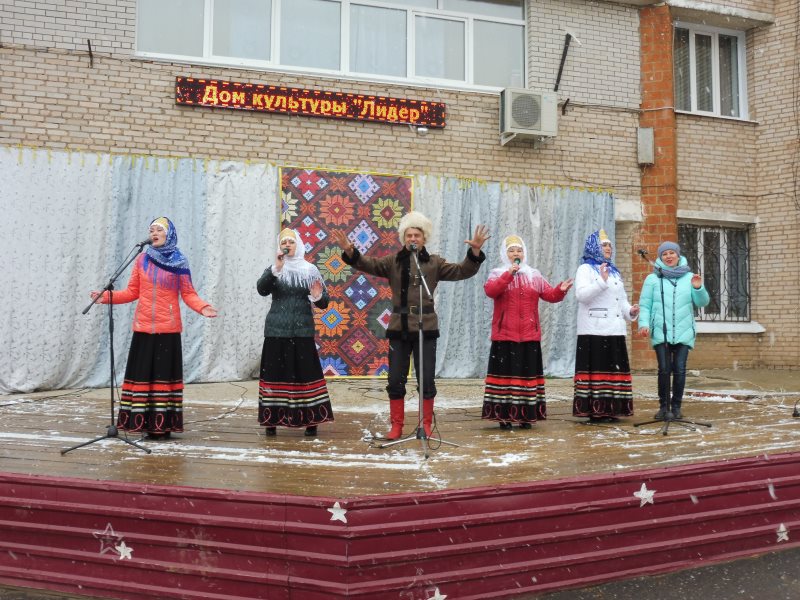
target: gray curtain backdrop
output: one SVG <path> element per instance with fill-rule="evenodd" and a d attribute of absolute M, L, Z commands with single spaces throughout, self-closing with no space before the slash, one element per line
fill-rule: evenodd
<path fill-rule="evenodd" d="M 528 262 L 553 285 L 572 277 L 580 264 L 586 237 L 596 229 L 603 228 L 614 241 L 614 205 L 611 193 L 569 188 L 534 187 L 420 176 L 415 178 L 415 208 L 431 216 L 434 223 L 434 238 L 428 247 L 451 261 L 462 260 L 467 249 L 464 240 L 471 238 L 478 223 L 487 225 L 492 236 L 484 248 L 487 259 L 476 277 L 465 281 L 440 284 L 436 301 L 440 318 L 441 333 L 437 356 L 437 376 L 457 378 L 485 377 L 488 360 L 493 303 L 484 293 L 483 286 L 491 269 L 501 266 L 500 249 L 502 238 L 513 233 L 523 238 L 528 250 Z M 540 301 L 540 313 L 542 318 L 544 366 L 546 374 L 559 377 L 572 377 L 574 369 L 577 304 L 571 290 L 563 302 L 554 305 Z"/>
<path fill-rule="evenodd" d="M 136 243 L 147 238 L 149 223 L 158 216 L 168 216 L 176 225 L 179 246 L 188 258 L 194 284 L 200 296 L 220 310 L 218 319 L 206 319 L 182 306 L 185 381 L 216 381 L 248 379 L 257 371 L 263 339 L 263 320 L 269 303 L 255 292 L 255 282 L 277 252 L 278 218 L 277 167 L 269 165 L 63 152 L 52 152 L 0 147 L 0 197 L 6 218 L 0 224 L 0 243 L 6 263 L 0 274 L 0 300 L 4 308 L 0 336 L 0 392 L 5 393 L 72 387 L 109 385 L 108 306 L 96 304 L 86 316 L 80 313 L 90 303 L 89 291 L 102 288 Z M 131 336 L 131 322 L 135 304 L 114 305 L 114 350 L 118 384 L 122 382 Z M 115 290 L 126 287 L 130 272 L 129 266 L 116 282 Z"/>
<path fill-rule="evenodd" d="M 189 259 L 196 291 L 220 311 L 219 319 L 206 319 L 182 307 L 185 381 L 237 381 L 257 377 L 263 334 L 263 320 L 270 303 L 255 292 L 255 282 L 276 254 L 279 223 L 278 167 L 268 164 L 122 156 L 0 147 L 0 199 L 5 217 L 0 224 L 0 250 L 6 264 L 0 272 L 0 394 L 109 384 L 108 306 L 96 304 L 86 316 L 80 313 L 90 302 L 89 291 L 102 288 L 136 243 L 146 239 L 150 220 L 165 214 L 176 224 L 180 247 Z M 429 216 L 435 225 L 429 248 L 452 261 L 462 260 L 477 223 L 487 224 L 492 236 L 485 248 L 487 260 L 476 277 L 466 281 L 440 284 L 436 301 L 441 319 L 437 377 L 484 377 L 488 358 L 492 304 L 482 290 L 489 271 L 500 264 L 499 239 L 513 232 L 525 238 L 532 264 L 553 284 L 575 275 L 586 235 L 602 226 L 613 239 L 613 198 L 607 193 L 559 188 L 539 188 L 418 175 L 414 182 L 414 207 Z M 563 303 L 552 306 L 542 303 L 546 372 L 559 376 L 573 375 L 576 306 L 572 292 Z M 121 384 L 129 347 L 134 304 L 114 306 L 116 373 Z M 130 267 L 117 279 L 116 290 L 127 286 Z"/>

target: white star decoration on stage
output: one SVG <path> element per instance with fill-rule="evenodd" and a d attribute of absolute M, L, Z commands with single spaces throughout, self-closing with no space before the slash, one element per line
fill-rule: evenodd
<path fill-rule="evenodd" d="M 114 552 L 117 544 L 123 540 L 123 537 L 115 533 L 110 523 L 108 523 L 104 531 L 96 531 L 91 535 L 100 540 L 100 550 L 99 552 L 101 555 L 107 552 Z"/>
<path fill-rule="evenodd" d="M 789 542 L 789 531 L 782 522 L 777 530 L 777 543 L 782 541 Z"/>
<path fill-rule="evenodd" d="M 132 559 L 132 555 L 133 549 L 127 546 L 123 540 L 119 545 L 115 546 L 115 548 L 119 555 L 119 560 L 126 559 Z"/>
<path fill-rule="evenodd" d="M 656 490 L 648 490 L 645 483 L 642 483 L 641 487 L 639 491 L 633 493 L 633 495 L 640 500 L 640 507 L 642 507 L 647 503 L 654 504 L 654 500 L 653 500 Z"/>
<path fill-rule="evenodd" d="M 434 591 L 434 595 L 429 597 L 429 600 L 444 600 L 448 597 L 445 595 L 441 594 L 438 587 L 436 587 Z"/>
<path fill-rule="evenodd" d="M 328 508 L 327 511 L 331 513 L 331 521 L 335 521 L 338 520 L 344 523 L 347 523 L 346 515 L 347 511 L 346 509 L 342 508 L 339 502 L 335 502 L 334 506 L 332 508 Z"/>

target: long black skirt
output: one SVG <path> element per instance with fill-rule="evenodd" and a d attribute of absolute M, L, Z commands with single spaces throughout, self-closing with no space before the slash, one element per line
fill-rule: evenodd
<path fill-rule="evenodd" d="M 315 343 L 313 338 L 284 338 L 266 337 L 263 344 L 259 387 L 259 408 L 258 415 L 259 423 L 263 426 L 307 427 L 334 420 L 332 408 Z"/>
<path fill-rule="evenodd" d="M 126 368 L 117 420 L 117 426 L 127 431 L 156 433 L 183 432 L 183 418 L 182 405 L 183 393 L 182 350 L 180 333 L 154 334 L 134 332 L 129 352 Z"/>
<path fill-rule="evenodd" d="M 546 419 L 545 383 L 540 343 L 536 341 L 527 342 L 493 341 L 491 346 L 482 413 L 482 418 L 496 421 L 522 423 Z"/>
<path fill-rule="evenodd" d="M 616 417 L 633 415 L 633 405 L 632 382 L 626 345 L 624 336 L 609 336 L 579 335 L 577 342 L 574 382 L 574 392 L 573 415 L 593 417 Z"/>

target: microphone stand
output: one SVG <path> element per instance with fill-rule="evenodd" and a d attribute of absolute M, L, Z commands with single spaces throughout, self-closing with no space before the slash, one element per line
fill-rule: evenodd
<path fill-rule="evenodd" d="M 421 281 L 419 288 L 418 323 L 418 355 L 415 368 L 417 372 L 418 394 L 418 422 L 414 437 L 409 436 L 380 445 L 380 449 L 407 442 L 413 439 L 420 439 L 425 459 L 429 458 L 429 439 L 424 429 L 423 418 L 424 375 L 424 347 L 423 324 L 423 286 L 429 299 L 432 295 L 418 259 L 418 252 L 415 248 L 411 253 L 414 258 L 418 275 Z M 443 440 L 441 436 L 436 441 L 441 444 L 459 447 L 458 444 Z"/>
<path fill-rule="evenodd" d="M 682 418 L 675 418 L 670 405 L 671 399 L 672 357 L 669 347 L 667 332 L 666 313 L 666 308 L 664 294 L 664 277 L 662 268 L 658 266 L 646 257 L 647 252 L 639 249 L 638 254 L 658 271 L 658 276 L 660 280 L 660 291 L 663 317 L 662 328 L 665 348 L 666 366 L 665 413 L 663 420 L 655 419 L 640 423 L 633 424 L 637 427 L 658 423 L 663 423 L 661 433 L 666 436 L 669 430 L 670 424 L 674 423 L 691 431 L 697 431 L 696 426 L 712 427 L 711 423 L 697 422 Z"/>
<path fill-rule="evenodd" d="M 62 456 L 71 451 L 108 438 L 118 439 L 149 454 L 153 451 L 125 437 L 120 437 L 115 422 L 115 402 L 114 398 L 115 382 L 115 367 L 113 337 L 114 333 L 113 310 L 113 291 L 115 281 L 128 266 L 142 251 L 147 241 L 135 245 L 138 249 L 111 277 L 108 283 L 103 290 L 108 292 L 109 336 L 110 364 L 110 422 L 104 435 L 60 451 Z M 102 290 L 82 312 L 84 316 L 102 297 Z"/>

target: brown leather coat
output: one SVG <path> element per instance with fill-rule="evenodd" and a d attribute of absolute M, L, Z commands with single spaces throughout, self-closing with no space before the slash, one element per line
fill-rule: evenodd
<path fill-rule="evenodd" d="M 352 256 L 343 253 L 344 261 L 356 269 L 375 276 L 388 279 L 392 294 L 393 309 L 387 330 L 387 338 L 404 339 L 417 336 L 421 280 L 418 274 L 416 263 L 411 252 L 404 248 L 397 253 L 377 258 L 371 258 L 363 255 L 354 247 Z M 439 334 L 439 326 L 432 295 L 440 281 L 455 281 L 470 278 L 476 274 L 485 258 L 483 251 L 477 257 L 469 249 L 465 258 L 459 263 L 450 263 L 440 256 L 428 254 L 424 246 L 419 252 L 419 263 L 431 293 L 431 297 L 422 289 L 422 325 L 424 338 L 437 338 Z"/>

